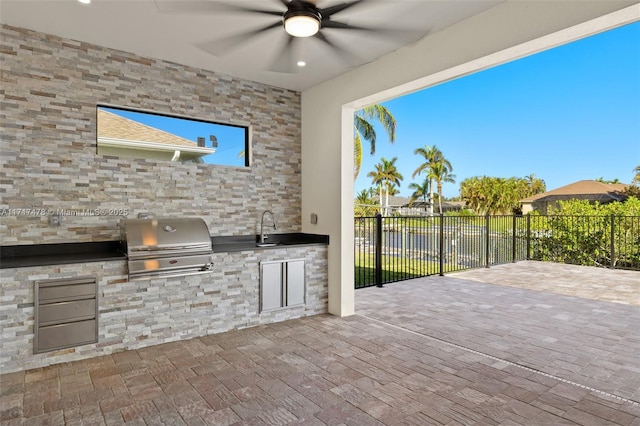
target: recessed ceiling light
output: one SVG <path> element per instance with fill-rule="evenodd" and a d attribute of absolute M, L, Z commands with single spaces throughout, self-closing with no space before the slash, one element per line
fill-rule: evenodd
<path fill-rule="evenodd" d="M 80 3 L 85 4 L 90 4 L 91 2 L 91 0 L 78 0 Z"/>
<path fill-rule="evenodd" d="M 302 61 L 298 61 L 297 64 L 297 66 L 302 67 L 306 66 L 306 62 Z"/>

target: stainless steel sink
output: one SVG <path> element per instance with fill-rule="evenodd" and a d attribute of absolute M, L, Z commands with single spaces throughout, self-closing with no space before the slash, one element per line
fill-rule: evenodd
<path fill-rule="evenodd" d="M 279 243 L 278 242 L 274 242 L 268 243 L 264 242 L 266 243 L 256 243 L 256 246 L 259 247 L 273 247 L 279 245 Z"/>

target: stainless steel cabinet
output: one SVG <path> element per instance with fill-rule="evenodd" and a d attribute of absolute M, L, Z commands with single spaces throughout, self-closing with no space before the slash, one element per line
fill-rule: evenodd
<path fill-rule="evenodd" d="M 304 259 L 290 259 L 292 260 L 263 262 L 260 263 L 260 312 L 294 306 L 303 305 L 305 302 L 305 263 Z"/>
<path fill-rule="evenodd" d="M 98 342 L 98 328 L 97 283 L 94 277 L 57 280 L 36 281 L 34 288 L 35 325 L 34 330 L 34 353 L 43 352 Z"/>
<path fill-rule="evenodd" d="M 260 297 L 261 302 L 260 311 L 267 311 L 283 307 L 283 295 L 282 291 L 283 277 L 283 262 L 277 262 L 261 263 L 261 264 L 261 280 Z"/>
<path fill-rule="evenodd" d="M 305 304 L 305 264 L 304 260 L 293 260 L 286 262 L 286 306 L 293 306 Z"/>

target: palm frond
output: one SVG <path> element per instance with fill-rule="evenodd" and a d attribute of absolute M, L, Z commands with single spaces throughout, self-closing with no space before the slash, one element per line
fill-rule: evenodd
<path fill-rule="evenodd" d="M 376 105 L 369 106 L 362 109 L 363 116 L 367 118 L 378 120 L 380 122 L 387 133 L 389 139 L 392 144 L 395 140 L 396 124 L 396 120 L 387 108 L 379 104 L 374 104 Z"/>
<path fill-rule="evenodd" d="M 354 136 L 354 182 L 358 176 L 361 168 L 362 160 L 362 143 L 360 135 L 357 131 Z"/>

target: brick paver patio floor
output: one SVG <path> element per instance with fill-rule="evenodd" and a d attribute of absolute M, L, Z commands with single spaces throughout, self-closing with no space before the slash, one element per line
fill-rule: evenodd
<path fill-rule="evenodd" d="M 464 279 L 508 286 L 589 299 L 640 306 L 640 271 L 618 270 L 534 261 L 522 262 L 500 265 L 489 268 L 480 268 L 447 275 L 451 277 L 459 277 Z"/>
<path fill-rule="evenodd" d="M 4 424 L 42 424 L 227 425 L 234 424 L 383 425 L 640 425 L 640 307 L 633 305 L 551 293 L 530 288 L 537 280 L 547 286 L 565 270 L 558 264 L 558 274 L 523 274 L 526 289 L 465 279 L 465 273 L 442 277 L 435 276 L 356 291 L 357 315 L 344 318 L 324 315 L 166 344 L 36 370 L 0 375 L 0 421 Z M 619 271 L 606 271 L 605 281 L 613 284 Z M 512 268 L 503 271 L 513 276 Z"/>

